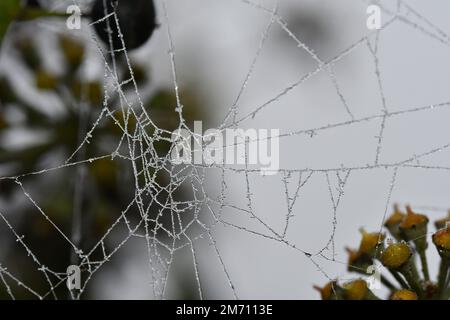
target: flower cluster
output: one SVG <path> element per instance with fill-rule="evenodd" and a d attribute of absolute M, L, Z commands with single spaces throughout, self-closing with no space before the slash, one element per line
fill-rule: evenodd
<path fill-rule="evenodd" d="M 432 236 L 432 241 L 440 256 L 440 263 L 438 277 L 435 281 L 430 278 L 428 263 L 426 254 L 428 247 L 428 227 L 429 221 L 428 216 L 414 212 L 408 205 L 404 214 L 396 205 L 392 214 L 385 222 L 384 226 L 392 238 L 385 241 L 385 234 L 381 232 L 369 233 L 361 229 L 362 239 L 357 250 L 346 248 L 349 255 L 348 262 L 348 271 L 358 273 L 365 276 L 372 275 L 373 267 L 378 261 L 388 270 L 390 276 L 379 274 L 379 281 L 390 291 L 389 299 L 395 300 L 439 299 L 448 300 L 450 296 L 450 210 L 446 218 L 435 221 L 436 232 Z M 322 299 L 327 300 L 343 299 L 348 300 L 376 300 L 381 299 L 374 294 L 367 282 L 361 278 L 341 285 L 335 280 L 322 287 L 314 287 L 320 292 Z M 417 260 L 420 261 L 420 273 L 418 267 Z"/>

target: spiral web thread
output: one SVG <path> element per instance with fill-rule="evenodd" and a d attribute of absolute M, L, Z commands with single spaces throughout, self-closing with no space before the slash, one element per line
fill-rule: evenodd
<path fill-rule="evenodd" d="M 331 123 L 318 127 L 281 133 L 279 138 L 298 136 L 313 136 L 320 132 L 362 123 L 380 122 L 378 138 L 373 163 L 361 166 L 348 166 L 313 169 L 308 168 L 280 169 L 277 175 L 283 184 L 287 207 L 284 228 L 278 231 L 265 222 L 253 208 L 253 196 L 250 176 L 260 174 L 259 169 L 241 168 L 231 168 L 226 166 L 187 164 L 173 167 L 168 156 L 159 157 L 154 147 L 155 141 L 170 141 L 171 133 L 157 127 L 148 113 L 139 93 L 126 48 L 118 51 L 124 54 L 131 76 L 127 81 L 119 82 L 115 56 L 118 52 L 113 52 L 111 60 L 93 34 L 92 39 L 104 61 L 105 79 L 113 82 L 114 92 L 120 96 L 120 111 L 124 118 L 122 123 L 108 104 L 111 89 L 105 86 L 103 107 L 96 121 L 89 127 L 81 129 L 80 145 L 64 163 L 55 167 L 11 177 L 1 177 L 0 180 L 13 180 L 30 203 L 48 222 L 56 233 L 71 246 L 74 253 L 73 260 L 85 273 L 81 290 L 71 292 L 72 298 L 77 299 L 82 297 L 92 277 L 132 238 L 140 238 L 145 242 L 148 253 L 148 261 L 154 298 L 164 299 L 171 268 L 175 256 L 180 250 L 188 248 L 191 254 L 199 298 L 205 298 L 202 288 L 202 276 L 198 260 L 199 241 L 207 241 L 213 248 L 233 296 L 238 299 L 238 292 L 214 235 L 215 226 L 220 225 L 285 245 L 314 265 L 326 279 L 334 279 L 321 266 L 320 261 L 330 261 L 342 264 L 336 258 L 334 238 L 338 222 L 337 212 L 347 183 L 353 172 L 367 172 L 380 168 L 390 170 L 392 175 L 386 196 L 386 203 L 381 225 L 383 225 L 390 203 L 398 172 L 405 168 L 413 168 L 423 170 L 450 170 L 450 167 L 422 165 L 419 160 L 448 149 L 450 144 L 432 147 L 427 151 L 394 163 L 384 163 L 380 161 L 385 131 L 390 119 L 415 113 L 430 112 L 450 106 L 450 102 L 410 108 L 402 111 L 390 111 L 384 95 L 382 76 L 378 59 L 378 35 L 396 24 L 403 24 L 445 46 L 450 46 L 450 36 L 402 0 L 397 0 L 397 11 L 392 11 L 378 3 L 388 18 L 379 30 L 371 31 L 326 62 L 301 40 L 301 35 L 294 34 L 278 12 L 278 0 L 271 9 L 249 0 L 239 0 L 269 17 L 266 28 L 262 31 L 260 42 L 246 76 L 234 101 L 219 128 L 223 130 L 250 122 L 256 116 L 277 103 L 279 99 L 296 89 L 323 70 L 331 79 L 341 104 L 348 116 L 348 120 Z M 24 177 L 35 176 L 72 167 L 81 167 L 103 159 L 121 159 L 130 163 L 135 177 L 135 196 L 118 218 L 90 251 L 84 253 L 79 247 L 81 235 L 75 226 L 71 234 L 65 234 L 41 208 L 21 182 Z M 316 67 L 313 71 L 299 76 L 298 80 L 244 116 L 238 117 L 239 101 L 247 86 L 272 28 L 281 28 L 300 49 L 307 52 L 316 62 Z M 318 252 L 307 252 L 286 237 L 290 222 L 295 215 L 294 206 L 304 186 L 316 175 L 323 176 L 326 180 L 332 207 L 332 229 L 326 245 Z M 372 55 L 382 107 L 370 116 L 356 118 L 342 92 L 333 69 L 342 59 L 363 46 Z M 10 284 L 15 283 L 39 299 L 50 298 L 58 299 L 54 289 L 65 284 L 67 276 L 64 270 L 54 270 L 42 264 L 39 259 L 29 248 L 25 237 L 17 233 L 5 212 L 0 212 L 0 222 L 5 224 L 48 283 L 48 292 L 37 292 L 21 280 L 0 261 L 0 282 L 11 298 L 16 298 Z M 119 144 L 110 154 L 88 159 L 82 157 L 84 147 L 91 141 L 98 126 L 108 118 L 118 126 L 122 133 Z M 176 59 L 167 6 L 163 0 L 163 26 L 166 30 L 176 103 L 175 110 L 179 118 L 179 127 L 190 131 L 183 117 L 183 102 L 180 97 L 177 75 Z M 239 207 L 227 200 L 227 186 L 226 179 L 229 174 L 245 174 L 247 207 Z M 219 197 L 210 197 L 205 186 L 208 172 L 212 167 L 221 171 L 221 191 Z M 232 221 L 226 215 L 228 209 L 253 219 L 259 223 L 265 232 L 256 231 Z M 115 230 L 124 227 L 128 233 L 117 246 L 108 252 L 105 243 Z M 176 201 L 172 196 L 177 188 L 191 188 L 192 199 L 187 201 Z M 165 186 L 158 184 L 155 178 L 160 171 L 170 176 L 170 183 Z M 130 102 L 130 96 L 123 91 L 122 86 L 133 83 L 135 103 Z M 170 214 L 172 229 L 166 229 L 158 220 L 165 214 Z M 133 225 L 128 214 L 131 208 L 138 208 L 139 222 Z M 90 258 L 95 250 L 103 251 L 103 259 L 98 261 Z M 112 13 L 114 23 L 109 27 L 117 29 L 121 38 L 121 33 L 116 14 Z M 150 207 L 159 207 L 159 213 L 155 218 L 149 215 Z M 127 125 L 129 119 L 134 119 L 138 125 L 132 132 Z M 168 195 L 164 203 L 160 202 L 157 196 L 166 191 Z M 195 226 L 201 230 L 193 235 L 188 231 Z M 155 235 L 161 232 L 165 233 L 166 241 Z M 124 154 L 119 151 L 124 145 L 128 153 Z M 209 217 L 208 222 L 204 221 L 203 210 Z M 337 186 L 332 183 L 332 178 L 338 178 Z M 79 213 L 74 210 L 74 224 Z M 288 191 L 294 184 L 294 194 Z M 154 129 L 152 135 L 148 134 L 149 128 Z M 106 17 L 90 24 L 102 22 Z M 110 51 L 114 48 L 110 39 Z"/>

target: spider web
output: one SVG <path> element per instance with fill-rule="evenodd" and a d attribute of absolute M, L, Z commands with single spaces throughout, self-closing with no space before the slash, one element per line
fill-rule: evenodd
<path fill-rule="evenodd" d="M 261 34 L 260 41 L 244 79 L 219 129 L 235 128 L 252 122 L 255 117 L 276 106 L 278 101 L 303 85 L 320 73 L 325 72 L 331 81 L 348 119 L 316 127 L 283 132 L 279 135 L 280 139 L 306 136 L 312 138 L 319 133 L 342 127 L 380 122 L 373 162 L 366 165 L 329 168 L 281 168 L 275 176 L 282 182 L 286 207 L 281 230 L 265 221 L 256 210 L 251 177 L 260 174 L 260 170 L 247 167 L 237 168 L 224 165 L 210 165 L 186 164 L 174 166 L 168 154 L 162 157 L 156 152 L 155 143 L 159 141 L 170 142 L 172 133 L 157 127 L 142 100 L 124 42 L 122 50 L 115 50 L 110 37 L 109 51 L 105 51 L 94 34 L 91 38 L 104 62 L 105 86 L 103 107 L 94 123 L 88 126 L 80 115 L 80 145 L 60 166 L 0 179 L 14 181 L 27 200 L 73 250 L 72 262 L 83 270 L 82 290 L 69 292 L 73 299 L 82 298 L 94 275 L 132 239 L 141 239 L 147 248 L 151 287 L 155 298 L 162 299 L 166 296 L 167 286 L 177 253 L 187 248 L 191 255 L 198 297 L 205 298 L 199 260 L 200 242 L 207 242 L 212 248 L 234 298 L 239 298 L 239 289 L 235 284 L 214 232 L 219 225 L 291 248 L 297 254 L 301 255 L 328 280 L 335 278 L 321 266 L 324 261 L 341 264 L 336 258 L 335 234 L 338 227 L 338 213 L 347 183 L 355 172 L 369 172 L 382 168 L 390 171 L 391 177 L 386 196 L 381 225 L 382 226 L 390 206 L 392 193 L 396 185 L 398 172 L 405 168 L 425 170 L 450 170 L 447 166 L 420 164 L 419 160 L 448 149 L 450 143 L 431 147 L 425 152 L 391 163 L 382 162 L 380 157 L 385 141 L 385 132 L 392 119 L 415 113 L 433 112 L 450 106 L 450 102 L 414 107 L 399 111 L 391 111 L 386 101 L 382 72 L 379 61 L 379 36 L 394 25 L 403 24 L 444 46 L 450 46 L 450 36 L 404 1 L 398 0 L 396 11 L 376 2 L 387 17 L 379 30 L 371 31 L 327 60 L 322 59 L 317 53 L 301 40 L 301 34 L 295 34 L 278 11 L 278 0 L 272 8 L 248 0 L 239 0 L 269 18 Z M 40 206 L 22 182 L 22 178 L 56 172 L 72 167 L 77 169 L 104 159 L 126 161 L 132 169 L 136 184 L 128 186 L 135 190 L 135 197 L 122 211 L 120 216 L 92 248 L 86 252 L 80 249 L 80 242 L 83 235 L 79 227 L 81 217 L 80 209 L 75 207 L 71 234 L 65 233 Z M 239 115 L 240 101 L 255 72 L 255 68 L 269 38 L 269 31 L 275 28 L 282 30 L 297 47 L 308 54 L 315 62 L 315 68 L 308 73 L 299 75 L 298 80 L 246 114 Z M 288 234 L 292 220 L 296 215 L 295 204 L 305 186 L 316 176 L 323 176 L 332 206 L 332 228 L 324 247 L 314 252 L 302 249 L 303 245 L 290 240 Z M 334 70 L 339 63 L 353 52 L 362 48 L 369 52 L 374 65 L 378 91 L 381 98 L 381 109 L 368 116 L 358 117 L 352 112 L 351 104 L 346 99 Z M 44 265 L 29 247 L 24 236 L 17 233 L 7 213 L 0 211 L 0 222 L 4 223 L 48 283 L 48 292 L 37 292 L 0 261 L 0 281 L 11 298 L 16 298 L 10 283 L 18 285 L 39 299 L 51 298 L 58 299 L 55 289 L 64 286 L 67 278 L 65 270 L 56 270 Z M 171 28 L 170 14 L 165 0 L 163 0 L 160 15 L 167 39 L 176 104 L 175 109 L 179 122 L 178 128 L 187 130 L 195 136 L 182 116 L 184 110 L 178 78 L 176 53 Z M 83 149 L 92 142 L 98 127 L 105 120 L 113 121 L 123 133 L 116 148 L 106 155 L 85 159 Z M 234 204 L 226 179 L 233 175 L 243 175 L 246 185 L 245 206 Z M 220 170 L 219 196 L 211 196 L 206 183 L 209 170 Z M 125 57 L 131 77 L 123 82 L 119 80 L 115 55 L 120 53 Z M 125 228 L 126 233 L 118 245 L 108 251 L 106 243 L 119 228 Z M 104 21 L 123 38 L 115 12 L 91 25 Z M 231 211 L 254 221 L 261 229 L 255 229 L 232 219 Z M 178 201 L 174 195 L 179 188 L 190 189 L 191 200 Z M 120 114 L 108 104 L 111 94 L 120 95 Z M 76 171 L 78 186 L 75 197 L 79 197 L 83 181 L 81 169 Z M 170 177 L 168 185 L 160 185 L 156 178 L 161 172 Z M 132 99 L 122 88 L 132 83 L 134 90 Z M 168 228 L 159 221 L 164 217 L 170 217 L 172 227 Z M 92 259 L 93 252 L 102 251 L 102 259 Z M 130 217 L 131 208 L 137 208 L 139 217 Z M 136 128 L 128 128 L 130 118 L 137 122 Z M 150 214 L 150 208 L 159 208 L 156 216 Z M 164 193 L 168 194 L 161 203 L 159 196 Z M 137 223 L 130 222 L 131 218 L 139 218 Z M 110 26 L 108 17 L 115 21 Z"/>

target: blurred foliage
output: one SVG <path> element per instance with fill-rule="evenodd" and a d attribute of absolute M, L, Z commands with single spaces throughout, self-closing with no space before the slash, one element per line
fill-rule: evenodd
<path fill-rule="evenodd" d="M 0 3 L 0 44 L 10 24 L 18 15 L 21 9 L 21 7 L 20 0 L 2 0 Z"/>
<path fill-rule="evenodd" d="M 66 13 L 51 12 L 43 9 L 36 5 L 36 2 L 31 2 L 26 6 L 22 6 L 22 0 L 0 0 L 0 46 L 7 31 L 11 23 L 15 20 L 23 21 L 28 20 L 45 17 L 59 17 L 66 16 Z"/>
<path fill-rule="evenodd" d="M 64 59 L 63 73 L 58 74 L 46 69 L 30 28 L 25 32 L 13 38 L 13 48 L 5 54 L 16 54 L 21 64 L 28 69 L 34 78 L 35 91 L 55 95 L 64 105 L 64 115 L 51 116 L 43 110 L 15 86 L 8 77 L 0 76 L 0 160 L 1 176 L 15 176 L 48 168 L 49 163 L 59 163 L 70 156 L 80 144 L 79 130 L 84 120 L 88 127 L 81 127 L 84 136 L 98 117 L 103 105 L 105 84 L 103 80 L 86 80 L 81 77 L 81 67 L 86 60 L 86 44 L 67 35 L 60 35 L 57 41 L 59 53 Z M 25 176 L 20 181 L 50 219 L 67 235 L 71 234 L 75 187 L 79 168 L 85 170 L 82 183 L 82 238 L 80 246 L 87 253 L 117 218 L 135 196 L 134 177 L 129 162 L 118 158 L 104 158 L 82 166 L 78 165 L 42 174 Z M 13 180 L 0 180 L 0 202 L 9 208 L 14 208 L 13 214 L 8 210 L 8 215 L 17 234 L 26 236 L 26 243 L 43 264 L 54 270 L 64 272 L 70 263 L 71 247 L 52 226 L 25 197 L 23 193 Z M 42 274 L 5 225 L 0 222 L 0 263 L 37 292 L 41 293 L 49 291 L 49 286 Z M 172 89 L 160 88 L 144 98 L 144 104 L 150 115 L 159 128 L 172 131 L 178 127 L 178 117 L 175 112 L 176 100 Z M 123 133 L 113 119 L 105 117 L 93 133 L 92 142 L 85 145 L 80 156 L 74 160 L 81 160 L 111 153 L 115 150 Z M 17 128 L 46 133 L 44 138 L 32 144 L 9 148 L 5 142 Z M 185 113 L 184 117 L 187 123 L 203 118 L 198 98 L 189 90 L 181 90 Z M 0 0 L 0 37 L 17 13 L 17 1 Z M 140 89 L 150 86 L 152 78 L 144 66 L 132 60 L 133 74 Z M 108 107 L 113 110 L 120 124 L 124 126 L 125 118 L 119 109 L 120 95 L 109 93 Z M 130 78 L 128 67 L 124 59 L 118 59 L 117 64 L 120 76 L 119 82 Z M 34 298 L 30 293 L 14 283 L 10 284 L 17 298 Z M 132 224 L 139 221 L 140 216 L 137 208 L 131 208 L 127 216 Z M 168 153 L 169 144 L 157 140 L 154 145 L 158 153 Z M 162 171 L 155 176 L 159 184 L 166 185 L 170 182 L 167 173 Z M 64 283 L 56 288 L 58 298 L 68 297 Z M 103 253 L 99 250 L 91 255 L 90 260 L 103 260 Z M 130 116 L 127 124 L 130 132 L 136 125 L 136 120 Z M 9 298 L 4 287 L 0 285 L 0 299 Z M 10 121 L 11 113 L 22 115 L 20 121 Z M 125 92 L 134 92 L 134 87 L 129 83 L 123 87 Z M 162 218 L 161 224 L 171 224 L 170 218 Z M 110 252 L 114 246 L 105 242 L 106 250 Z M 107 263 L 110 268 L 119 262 L 115 260 Z M 89 298 L 91 293 L 88 289 L 82 297 Z M 185 197 L 180 190 L 175 196 Z M 156 215 L 160 209 L 151 207 Z M 162 193 L 158 196 L 163 198 L 169 196 Z M 191 295 L 188 289 L 185 296 Z"/>

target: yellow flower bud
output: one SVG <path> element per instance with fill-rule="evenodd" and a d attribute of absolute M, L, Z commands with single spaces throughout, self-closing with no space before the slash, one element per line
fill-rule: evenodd
<path fill-rule="evenodd" d="M 442 258 L 450 259 L 450 225 L 443 229 L 442 229 L 433 234 L 432 238 L 433 242 L 437 248 L 439 253 L 440 254 Z"/>
<path fill-rule="evenodd" d="M 321 295 L 322 300 L 336 300 L 341 298 L 341 296 L 342 288 L 338 286 L 337 282 L 336 281 L 332 281 L 327 283 L 324 287 L 314 286 L 314 290 L 315 288 Z"/>
<path fill-rule="evenodd" d="M 411 208 L 407 205 L 407 215 L 399 226 L 400 230 L 404 236 L 406 241 L 414 241 L 415 246 L 419 253 L 423 253 L 427 248 L 427 238 L 426 240 L 428 219 L 426 215 L 414 213 Z"/>
<path fill-rule="evenodd" d="M 410 206 L 406 206 L 407 212 L 407 214 L 400 225 L 400 228 L 403 230 L 416 229 L 428 223 L 428 219 L 426 215 L 418 214 L 413 212 Z"/>
<path fill-rule="evenodd" d="M 368 288 L 366 281 L 362 280 L 363 279 L 359 279 L 344 285 L 345 293 L 345 298 L 349 300 L 363 300 L 367 294 Z"/>
<path fill-rule="evenodd" d="M 371 233 L 367 233 L 364 229 L 360 229 L 361 235 L 362 233 L 362 238 L 360 243 L 359 252 L 360 254 L 364 254 L 370 256 L 374 256 L 376 250 L 382 243 L 384 239 L 384 234 L 376 232 Z"/>
<path fill-rule="evenodd" d="M 381 261 L 385 267 L 392 269 L 398 269 L 405 265 L 409 260 L 412 254 L 410 247 L 404 242 L 399 242 L 401 243 L 396 243 L 389 245 L 383 253 L 382 252 Z"/>
<path fill-rule="evenodd" d="M 395 239 L 400 240 L 401 238 L 401 233 L 399 229 L 399 227 L 406 215 L 402 212 L 399 209 L 397 205 L 394 206 L 394 211 L 390 217 L 386 220 L 384 225 Z"/>
<path fill-rule="evenodd" d="M 416 293 L 412 291 L 405 289 L 401 289 L 403 290 L 399 290 L 392 294 L 391 298 L 389 299 L 394 300 L 418 300 L 418 297 Z"/>

